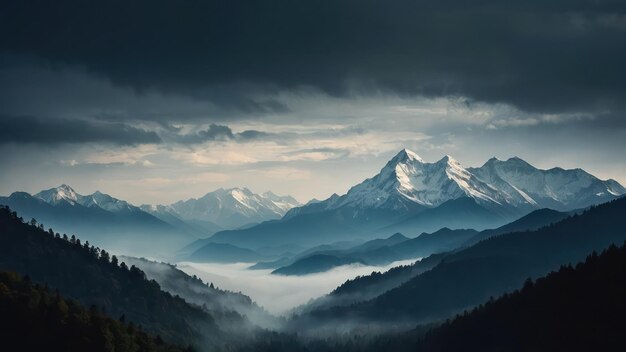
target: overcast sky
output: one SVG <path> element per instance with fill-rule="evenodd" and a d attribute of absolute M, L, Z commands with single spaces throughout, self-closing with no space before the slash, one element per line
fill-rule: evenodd
<path fill-rule="evenodd" d="M 613 178 L 626 185 L 626 1 L 541 0 L 517 1 L 507 0 L 279 1 L 146 0 L 126 1 L 0 1 L 0 195 L 19 190 L 34 192 L 66 182 L 83 194 L 99 190 L 135 203 L 167 203 L 200 195 L 220 187 L 245 186 L 257 192 L 271 190 L 278 194 L 290 194 L 302 201 L 344 192 L 351 186 L 376 173 L 401 147 L 412 149 L 429 162 L 450 154 L 466 166 L 479 166 L 492 156 L 504 159 L 517 155 L 538 167 L 580 167 L 603 179 Z"/>

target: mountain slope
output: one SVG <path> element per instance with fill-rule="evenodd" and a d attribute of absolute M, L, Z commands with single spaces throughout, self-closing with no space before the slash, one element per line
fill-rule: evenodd
<path fill-rule="evenodd" d="M 421 232 L 432 232 L 444 227 L 456 229 L 472 228 L 478 230 L 500 226 L 515 218 L 516 212 L 511 211 L 490 209 L 478 203 L 475 199 L 463 196 L 459 198 L 447 201 L 437 207 L 428 209 L 397 222 L 384 228 L 385 231 L 392 232 L 414 233 L 417 229 Z"/>
<path fill-rule="evenodd" d="M 267 246 L 294 244 L 305 247 L 343 240 L 353 240 L 357 238 L 376 238 L 376 234 L 362 235 L 373 229 L 389 223 L 389 218 L 397 219 L 397 216 L 386 211 L 382 212 L 366 212 L 365 219 L 359 220 L 355 216 L 353 209 L 344 207 L 336 210 L 330 210 L 318 213 L 308 213 L 279 220 L 267 221 L 247 229 L 221 231 L 212 236 L 209 241 L 232 244 L 238 246 L 255 249 Z"/>
<path fill-rule="evenodd" d="M 570 216 L 570 212 L 560 212 L 555 210 L 544 208 L 532 212 L 510 223 L 495 229 L 490 229 L 482 231 L 471 238 L 463 245 L 470 246 L 483 240 L 491 237 L 507 233 L 521 231 L 536 230 L 540 228 L 560 221 Z"/>
<path fill-rule="evenodd" d="M 477 232 L 471 229 L 461 229 L 453 230 L 448 228 L 444 228 L 432 233 L 424 233 L 417 237 L 394 245 L 389 247 L 389 252 L 393 253 L 391 257 L 384 258 L 385 263 L 401 260 L 425 257 L 434 253 L 438 253 L 450 251 L 460 247 L 469 238 L 473 237 Z M 375 255 L 377 253 L 370 253 L 369 256 Z"/>
<path fill-rule="evenodd" d="M 366 318 L 380 320 L 397 319 L 407 319 L 413 322 L 425 322 L 443 318 L 484 301 L 489 298 L 517 288 L 526 277 L 537 277 L 557 268 L 562 264 L 575 263 L 584 259 L 586 254 L 596 250 L 601 250 L 615 243 L 622 243 L 626 238 L 626 224 L 623 220 L 623 216 L 626 212 L 626 199 L 619 199 L 590 209 L 581 215 L 575 215 L 555 224 L 535 231 L 512 233 L 488 239 L 466 249 L 439 256 L 434 268 L 416 276 L 399 286 L 369 301 L 346 308 L 334 308 L 332 312 L 328 310 L 313 311 L 312 315 L 326 319 Z"/>

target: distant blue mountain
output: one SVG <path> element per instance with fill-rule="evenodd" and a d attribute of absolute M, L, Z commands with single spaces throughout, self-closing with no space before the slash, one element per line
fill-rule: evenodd
<path fill-rule="evenodd" d="M 27 221 L 33 218 L 47 227 L 52 227 L 55 231 L 69 234 L 80 234 L 82 238 L 98 246 L 109 248 L 112 252 L 137 255 L 164 256 L 173 254 L 175 250 L 197 238 L 192 232 L 163 221 L 124 201 L 99 192 L 85 196 L 79 194 L 66 184 L 58 187 L 40 192 L 34 195 L 23 192 L 16 192 L 7 197 L 0 197 L 0 204 L 7 205 Z"/>
<path fill-rule="evenodd" d="M 345 265 L 338 258 L 347 260 L 351 263 L 360 263 L 370 265 L 379 265 L 388 264 L 398 260 L 417 259 L 435 253 L 448 251 L 457 248 L 478 232 L 470 229 L 464 230 L 453 230 L 444 228 L 432 233 L 424 233 L 415 238 L 410 239 L 399 233 L 394 234 L 388 238 L 373 240 L 351 248 L 342 250 L 321 250 L 297 256 L 290 261 L 280 262 L 282 267 L 274 272 L 286 275 L 300 275 L 294 272 L 304 272 L 305 274 L 326 271 L 338 265 Z M 327 256 L 315 261 L 308 260 L 316 256 Z M 303 269 L 297 271 L 289 269 L 294 267 Z"/>

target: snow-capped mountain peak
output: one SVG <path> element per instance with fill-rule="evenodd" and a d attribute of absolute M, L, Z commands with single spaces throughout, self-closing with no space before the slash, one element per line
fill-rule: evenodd
<path fill-rule="evenodd" d="M 398 211 L 424 207 L 429 208 L 436 207 L 445 202 L 463 197 L 470 197 L 483 206 L 494 208 L 518 209 L 523 212 L 538 208 L 545 207 L 563 210 L 579 208 L 598 203 L 626 194 L 626 189 L 614 180 L 602 181 L 581 169 L 565 170 L 560 167 L 541 171 L 519 157 L 512 157 L 506 160 L 491 158 L 481 168 L 465 168 L 459 161 L 448 155 L 435 162 L 426 162 L 415 153 L 407 149 L 403 149 L 386 164 L 378 174 L 353 187 L 343 196 L 335 197 L 291 211 L 290 216 L 305 212 L 335 209 L 346 206 L 358 209 L 388 209 Z"/>
<path fill-rule="evenodd" d="M 457 160 L 447 155 L 438 161 L 433 163 L 424 162 L 417 154 L 404 148 L 386 164 L 379 174 L 350 189 L 346 195 L 340 198 L 332 207 L 344 206 L 399 209 L 418 206 L 429 207 L 436 206 L 448 200 L 466 196 L 472 197 L 479 201 L 499 204 L 500 200 L 496 190 L 478 179 L 464 168 Z"/>
<path fill-rule="evenodd" d="M 35 197 L 39 198 L 48 203 L 55 205 L 61 202 L 66 202 L 72 205 L 74 205 L 78 203 L 81 196 L 76 193 L 74 189 L 69 186 L 65 184 L 60 185 L 60 186 L 46 190 L 44 190 L 36 194 Z"/>
<path fill-rule="evenodd" d="M 122 200 L 117 199 L 107 194 L 101 193 L 100 191 L 96 191 L 96 192 L 84 198 L 88 199 L 82 204 L 88 207 L 90 203 L 91 204 L 96 205 L 104 209 L 112 212 L 129 211 L 134 211 L 138 210 L 137 207 L 131 205 L 127 202 Z"/>
<path fill-rule="evenodd" d="M 626 194 L 626 189 L 614 180 L 603 181 L 579 168 L 573 169 L 565 169 L 557 167 L 546 170 L 539 169 L 518 157 L 513 157 L 506 160 L 491 159 L 479 168 L 472 168 L 468 170 L 490 184 L 506 196 L 509 202 L 517 206 L 524 205 L 534 207 L 546 207 L 561 210 L 580 208 L 599 203 L 621 195 Z"/>
<path fill-rule="evenodd" d="M 191 220 L 209 221 L 225 228 L 234 228 L 252 223 L 281 218 L 288 210 L 301 204 L 291 197 L 282 197 L 269 192 L 262 194 L 257 194 L 244 187 L 221 188 L 207 194 L 200 198 L 192 198 L 185 201 L 180 201 L 168 206 L 168 211 L 172 212 L 182 219 Z"/>
<path fill-rule="evenodd" d="M 423 162 L 423 159 L 416 153 L 406 148 L 404 148 L 393 158 L 397 160 L 398 161 L 406 161 L 419 162 Z"/>
<path fill-rule="evenodd" d="M 296 207 L 301 205 L 296 199 L 290 196 L 281 196 L 277 195 L 270 191 L 268 191 L 260 195 L 263 197 L 273 202 L 277 207 L 282 209 L 285 213 L 292 208 Z"/>
<path fill-rule="evenodd" d="M 78 205 L 86 207 L 98 207 L 111 212 L 130 211 L 135 211 L 139 209 L 131 205 L 125 201 L 117 199 L 111 196 L 98 191 L 95 192 L 89 195 L 84 195 L 78 194 L 73 188 L 63 183 L 61 186 L 42 191 L 34 195 L 34 197 L 38 198 L 52 205 L 56 205 L 62 202 L 65 202 L 74 206 Z"/>

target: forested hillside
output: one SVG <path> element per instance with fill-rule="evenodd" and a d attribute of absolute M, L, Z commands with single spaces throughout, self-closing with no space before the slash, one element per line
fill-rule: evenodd
<path fill-rule="evenodd" d="M 242 327 L 247 323 L 239 314 L 233 312 L 216 316 L 198 307 L 190 305 L 181 298 L 162 291 L 157 282 L 147 280 L 145 274 L 135 266 L 130 267 L 105 251 L 91 246 L 88 242 L 82 243 L 79 239 L 56 233 L 51 229 L 47 231 L 33 219 L 27 225 L 13 212 L 6 208 L 0 208 L 0 270 L 10 271 L 29 276 L 33 282 L 49 285 L 53 289 L 58 290 L 61 295 L 76 300 L 85 306 L 94 306 L 113 317 L 124 317 L 126 321 L 142 326 L 147 332 L 160 335 L 164 340 L 183 345 L 191 344 L 219 344 L 229 336 L 222 329 L 236 325 Z"/>
<path fill-rule="evenodd" d="M 146 352 L 150 351 L 165 352 L 183 351 L 181 348 L 165 343 L 160 336 L 152 337 L 147 334 L 139 327 L 131 323 L 125 323 L 125 317 L 117 320 L 108 317 L 95 306 L 86 309 L 74 300 L 65 299 L 56 292 L 38 284 L 33 284 L 28 277 L 23 278 L 14 273 L 0 271 L 0 329 L 3 333 L 2 342 L 4 346 L 13 346 L 15 350 L 26 351 L 87 351 Z"/>
<path fill-rule="evenodd" d="M 602 250 L 615 243 L 622 243 L 626 238 L 626 224 L 622 219 L 626 211 L 626 199 L 619 199 L 593 208 L 580 215 L 573 216 L 553 225 L 534 231 L 511 233 L 485 240 L 467 249 L 430 259 L 415 266 L 414 270 L 430 262 L 435 267 L 414 277 L 401 285 L 369 301 L 350 306 L 329 309 L 317 308 L 308 316 L 325 321 L 353 319 L 388 321 L 405 319 L 417 323 L 422 323 L 448 317 L 455 313 L 479 304 L 491 296 L 495 296 L 517 289 L 525 277 L 538 277 L 558 268 L 562 264 L 577 263 L 594 250 Z M 363 291 L 368 289 L 368 281 L 362 279 L 350 285 L 350 291 L 359 292 L 359 285 L 365 284 Z M 405 269 L 385 274 L 373 281 L 384 282 L 387 275 L 396 276 Z"/>
<path fill-rule="evenodd" d="M 527 280 L 522 289 L 490 301 L 468 313 L 462 315 L 429 333 L 417 346 L 416 350 L 433 352 L 456 351 L 464 350 L 473 351 L 623 351 L 626 347 L 623 333 L 626 328 L 626 246 L 618 247 L 612 246 L 600 255 L 594 253 L 588 256 L 584 264 L 562 266 L 559 270 L 535 281 Z"/>

